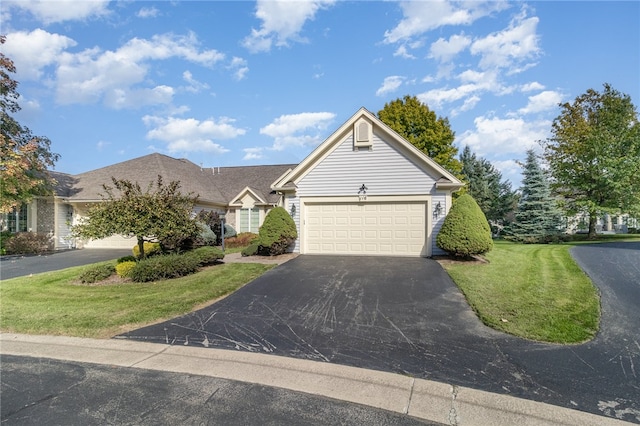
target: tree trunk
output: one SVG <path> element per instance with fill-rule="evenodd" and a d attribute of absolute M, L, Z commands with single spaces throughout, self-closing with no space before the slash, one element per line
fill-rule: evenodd
<path fill-rule="evenodd" d="M 143 259 L 145 258 L 144 247 L 144 240 L 142 237 L 138 237 L 137 239 L 137 243 L 139 250 L 139 259 Z"/>
<path fill-rule="evenodd" d="M 597 212 L 593 211 L 589 212 L 589 228 L 588 239 L 593 240 L 597 238 L 596 228 L 597 218 Z"/>

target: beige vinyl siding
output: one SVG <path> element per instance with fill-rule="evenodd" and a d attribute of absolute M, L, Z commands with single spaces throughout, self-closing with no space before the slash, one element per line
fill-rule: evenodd
<path fill-rule="evenodd" d="M 433 178 L 404 155 L 381 139 L 374 132 L 372 150 L 365 149 L 353 150 L 353 136 L 348 136 L 325 158 L 312 170 L 298 182 L 297 195 L 301 197 L 310 196 L 341 196 L 348 195 L 357 196 L 358 190 L 364 183 L 367 188 L 367 195 L 407 195 L 430 194 L 435 183 Z"/>

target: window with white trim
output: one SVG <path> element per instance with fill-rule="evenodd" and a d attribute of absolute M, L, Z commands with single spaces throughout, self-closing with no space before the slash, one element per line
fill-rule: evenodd
<path fill-rule="evenodd" d="M 251 232 L 256 233 L 258 232 L 259 224 L 260 208 L 244 208 L 240 210 L 240 214 L 239 227 L 238 232 Z"/>

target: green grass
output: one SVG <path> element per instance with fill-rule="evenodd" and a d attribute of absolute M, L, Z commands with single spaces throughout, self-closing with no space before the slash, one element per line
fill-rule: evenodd
<path fill-rule="evenodd" d="M 59 271 L 5 280 L 0 283 L 0 329 L 4 332 L 107 338 L 123 332 L 190 312 L 232 292 L 275 266 L 249 263 L 232 263 L 212 266 L 192 275 L 181 278 L 150 283 L 130 283 L 91 285 L 80 284 L 78 277 L 86 267 L 76 267 Z"/>
<path fill-rule="evenodd" d="M 488 264 L 472 264 L 452 263 L 444 266 L 466 297 L 469 303 L 484 323 L 494 328 L 523 338 L 556 343 L 576 343 L 586 341 L 594 337 L 599 327 L 600 309 L 598 291 L 587 276 L 574 261 L 569 252 L 572 244 L 525 245 L 496 240 L 493 250 L 486 255 Z"/>

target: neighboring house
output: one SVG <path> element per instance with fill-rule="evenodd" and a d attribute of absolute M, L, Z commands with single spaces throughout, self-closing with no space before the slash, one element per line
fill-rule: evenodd
<path fill-rule="evenodd" d="M 372 113 L 362 108 L 298 165 L 280 165 L 203 168 L 185 159 L 177 159 L 156 153 L 77 175 L 54 173 L 58 186 L 54 197 L 38 198 L 14 214 L 14 220 L 6 219 L 16 230 L 48 233 L 54 237 L 56 248 L 107 247 L 131 247 L 136 243 L 130 238 L 116 236 L 100 240 L 76 241 L 70 237 L 71 226 L 79 221 L 91 205 L 102 200 L 103 184 L 111 185 L 111 177 L 137 182 L 144 188 L 161 174 L 165 183 L 180 180 L 181 192 L 199 195 L 196 210 L 206 209 L 225 213 L 226 221 L 239 232 L 257 232 L 269 210 L 276 206 L 282 206 L 290 213 L 298 229 L 298 238 L 292 251 L 308 254 L 328 254 L 418 256 L 426 257 L 443 253 L 435 244 L 436 236 L 451 205 L 453 192 L 461 188 L 464 184 L 384 124 Z"/>

